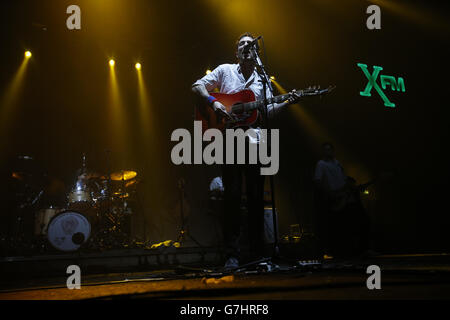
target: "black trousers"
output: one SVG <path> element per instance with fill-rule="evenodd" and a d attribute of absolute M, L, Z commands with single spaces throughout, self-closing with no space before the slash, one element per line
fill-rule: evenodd
<path fill-rule="evenodd" d="M 245 179 L 247 201 L 248 219 L 248 234 L 250 251 L 254 258 L 262 256 L 264 252 L 264 176 L 260 174 L 260 165 L 238 165 L 234 164 L 230 165 L 224 164 L 222 167 L 222 178 L 224 186 L 224 195 L 225 207 L 223 221 L 223 230 L 224 242 L 227 258 L 232 257 L 239 259 L 241 258 L 240 241 L 242 216 L 241 205 L 243 179 Z"/>
<path fill-rule="evenodd" d="M 324 203 L 316 204 L 315 213 L 316 237 L 317 235 L 320 254 L 326 254 L 338 257 L 349 257 L 358 255 L 369 249 L 370 245 L 369 241 L 370 235 L 370 219 L 360 201 L 348 205 L 339 212 L 334 212 Z"/>

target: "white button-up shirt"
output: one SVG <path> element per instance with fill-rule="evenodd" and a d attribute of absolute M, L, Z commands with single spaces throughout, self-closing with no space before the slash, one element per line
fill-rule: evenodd
<path fill-rule="evenodd" d="M 314 177 L 315 181 L 316 180 L 323 185 L 321 186 L 327 185 L 329 189 L 333 191 L 338 190 L 345 186 L 346 182 L 346 176 L 339 161 L 335 159 L 331 160 L 333 161 L 328 161 L 320 160 L 317 164 Z"/>
<path fill-rule="evenodd" d="M 252 90 L 255 95 L 256 100 L 262 100 L 264 99 L 262 79 L 256 70 L 256 68 L 248 79 L 246 80 L 243 75 L 239 64 L 221 64 L 211 72 L 195 82 L 193 86 L 200 84 L 204 85 L 206 89 L 210 92 L 217 88 L 220 93 L 231 94 L 239 92 L 246 89 Z M 260 135 L 260 128 L 255 128 L 254 127 L 257 139 L 256 141 L 249 134 L 250 143 L 259 143 Z M 267 99 L 273 97 L 273 96 L 269 88 L 266 88 Z M 271 113 L 274 105 L 270 104 L 268 106 L 268 112 Z"/>

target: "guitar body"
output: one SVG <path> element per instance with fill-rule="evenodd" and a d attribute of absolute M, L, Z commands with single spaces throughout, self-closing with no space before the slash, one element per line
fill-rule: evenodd
<path fill-rule="evenodd" d="M 223 131 L 227 128 L 234 127 L 247 127 L 252 125 L 258 120 L 259 114 L 258 108 L 248 112 L 238 113 L 233 113 L 237 120 L 232 122 L 232 126 L 224 120 L 225 118 L 218 116 L 209 105 L 204 104 L 195 108 L 195 120 L 202 121 L 202 129 L 204 131 L 210 128 L 215 128 Z M 255 101 L 255 96 L 252 90 L 245 90 L 232 94 L 217 93 L 213 92 L 209 94 L 214 97 L 225 106 L 227 112 L 231 114 L 232 107 L 236 105 Z"/>
<path fill-rule="evenodd" d="M 366 183 L 358 185 L 350 184 L 352 185 L 347 185 L 341 190 L 334 192 L 331 198 L 332 198 L 331 205 L 330 204 L 331 211 L 338 212 L 342 210 L 349 204 L 360 200 L 360 192 L 364 191 L 366 188 L 375 183 L 376 179 L 374 179 Z"/>
<path fill-rule="evenodd" d="M 359 197 L 359 193 L 358 193 L 350 188 L 346 187 L 344 189 L 333 193 L 331 197 L 330 209 L 334 212 L 339 212 L 341 211 L 349 204 L 356 201 Z"/>

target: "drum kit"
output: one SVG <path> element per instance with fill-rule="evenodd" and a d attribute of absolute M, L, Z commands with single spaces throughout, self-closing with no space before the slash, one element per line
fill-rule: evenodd
<path fill-rule="evenodd" d="M 34 230 L 32 238 L 34 245 L 41 252 L 46 252 L 54 250 L 65 252 L 72 252 L 84 248 L 96 250 L 129 247 L 131 243 L 131 217 L 133 213 L 133 204 L 136 200 L 137 185 L 141 182 L 137 177 L 137 172 L 129 170 L 122 170 L 106 174 L 89 171 L 86 166 L 86 157 L 83 153 L 81 170 L 78 170 L 76 180 L 69 192 L 65 196 L 64 206 L 52 205 L 39 205 L 39 199 L 46 191 L 40 190 L 38 197 L 31 195 L 34 201 L 33 205 L 26 203 L 21 206 L 31 208 L 27 212 L 33 212 L 34 218 Z M 23 238 L 24 228 L 14 228 L 21 231 L 12 236 Z M 15 219 L 17 223 L 24 220 L 23 213 L 19 219 Z M 13 172 L 12 178 L 18 177 L 20 173 Z"/>

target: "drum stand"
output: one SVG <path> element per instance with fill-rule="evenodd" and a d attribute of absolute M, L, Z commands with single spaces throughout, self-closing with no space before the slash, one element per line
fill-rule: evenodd
<path fill-rule="evenodd" d="M 16 250 L 19 249 L 19 246 L 23 246 L 25 241 L 24 226 L 24 224 L 22 210 L 20 210 L 20 211 L 16 213 L 14 218 L 13 225 L 14 223 L 13 230 L 14 230 L 10 238 L 10 247 Z"/>
<path fill-rule="evenodd" d="M 111 235 L 108 227 L 105 221 L 108 216 L 111 212 L 111 200 L 112 198 L 110 193 L 111 187 L 111 181 L 110 158 L 109 154 L 111 150 L 105 150 L 106 155 L 107 177 L 107 181 L 104 197 L 106 197 L 107 205 L 105 217 L 103 217 L 104 212 L 98 212 L 97 215 L 96 228 L 96 232 L 91 234 L 90 238 L 88 241 L 88 246 L 90 249 L 101 250 L 107 249 L 107 244 L 104 242 L 112 242 L 106 237 Z M 93 228 L 93 224 L 91 221 L 91 225 Z"/>
<path fill-rule="evenodd" d="M 122 176 L 122 189 L 120 194 L 122 202 L 120 209 L 116 212 L 113 211 L 113 198 L 111 184 L 111 175 L 109 163 L 109 156 L 108 159 L 108 180 L 106 189 L 107 207 L 105 216 L 99 223 L 99 229 L 93 238 L 92 242 L 94 246 L 98 246 L 100 249 L 115 248 L 124 248 L 129 246 L 130 242 L 130 235 L 128 231 L 125 235 L 122 226 L 126 216 L 125 209 L 126 211 L 125 198 L 123 193 L 125 189 L 125 181 L 123 173 Z"/>
<path fill-rule="evenodd" d="M 121 213 L 118 224 L 119 226 L 119 230 L 124 237 L 123 241 L 128 243 L 123 243 L 123 245 L 130 244 L 130 235 L 131 237 L 129 230 L 123 230 L 120 225 L 124 223 L 126 218 L 127 218 L 128 213 L 126 212 L 128 208 L 127 206 L 126 197 L 127 193 L 124 191 L 126 191 L 125 186 L 126 186 L 125 181 L 125 176 L 123 170 L 122 171 L 122 188 L 121 193 L 122 199 Z"/>
<path fill-rule="evenodd" d="M 26 236 L 29 230 L 25 230 L 27 226 L 25 218 L 30 215 L 34 211 L 36 203 L 37 203 L 43 194 L 43 190 L 40 190 L 37 195 L 29 196 L 25 202 L 19 204 L 15 211 L 16 211 L 14 216 L 13 227 L 12 226 L 13 231 L 10 237 L 10 247 L 16 250 L 20 251 L 24 249 L 33 249 L 34 245 L 33 241 L 34 239 Z"/>

